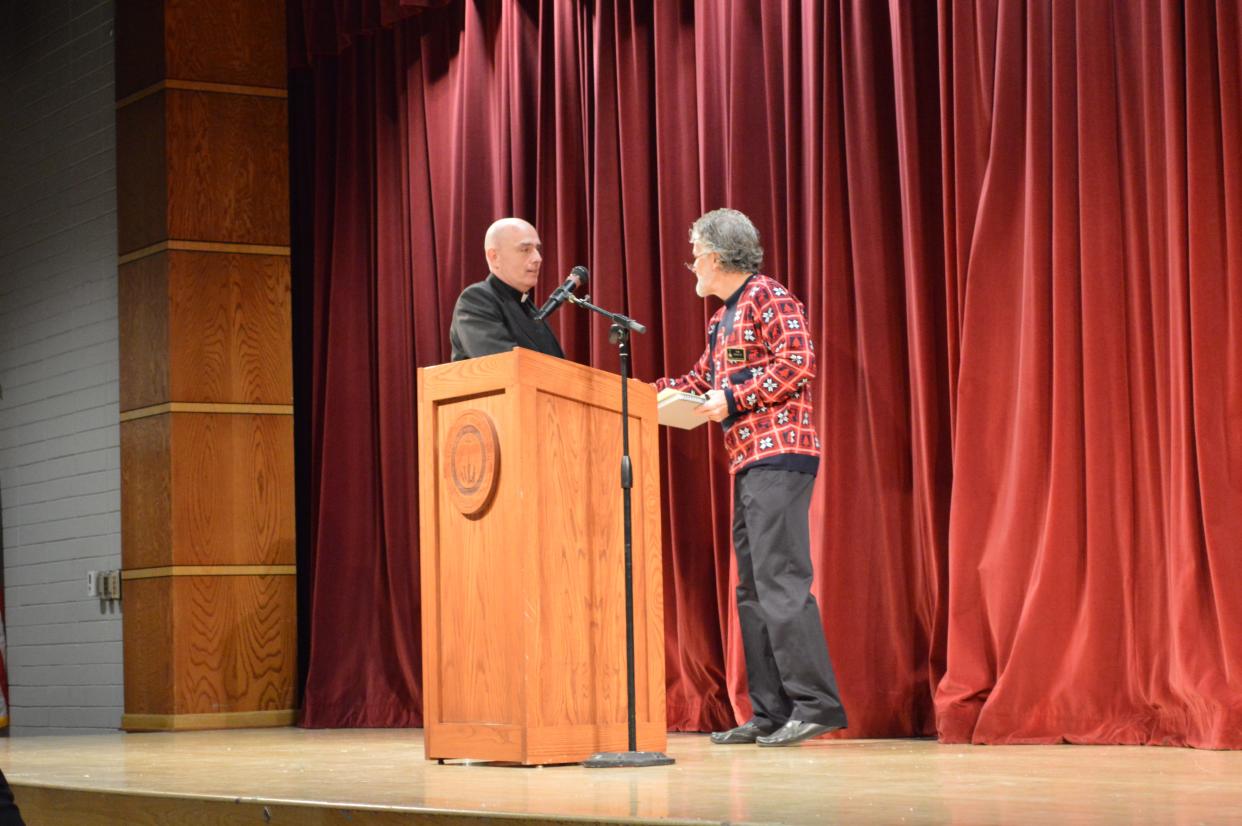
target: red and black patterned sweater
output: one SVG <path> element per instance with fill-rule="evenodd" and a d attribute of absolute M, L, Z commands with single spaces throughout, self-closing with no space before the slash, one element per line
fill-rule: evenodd
<path fill-rule="evenodd" d="M 722 423 L 730 473 L 763 466 L 816 474 L 821 446 L 812 422 L 813 408 L 808 385 L 815 375 L 815 356 L 802 303 L 778 282 L 763 274 L 752 274 L 712 317 L 707 330 L 709 345 L 692 370 L 680 377 L 659 379 L 655 384 L 659 391 L 668 387 L 704 394 L 711 389 L 724 389 L 730 415 Z"/>

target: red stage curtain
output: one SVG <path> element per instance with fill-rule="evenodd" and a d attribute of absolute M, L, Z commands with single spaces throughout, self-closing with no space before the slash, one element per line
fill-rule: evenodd
<path fill-rule="evenodd" d="M 287 10 L 291 62 L 298 67 L 305 67 L 311 55 L 334 55 L 350 46 L 356 36 L 376 33 L 426 9 L 445 5 L 453 0 L 289 0 Z"/>
<path fill-rule="evenodd" d="M 957 6 L 942 31 L 942 81 L 946 100 L 946 241 L 954 372 L 953 483 L 949 538 L 948 669 L 936 692 L 940 736 L 949 741 L 1139 743 L 1242 747 L 1242 222 L 1242 100 L 1238 4 L 1101 3 Z"/>
<path fill-rule="evenodd" d="M 576 263 L 591 266 L 595 300 L 649 322 L 652 333 L 635 341 L 635 372 L 646 378 L 683 371 L 702 350 L 706 305 L 683 269 L 690 221 L 722 204 L 748 212 L 764 234 L 767 270 L 808 302 L 821 361 L 816 398 L 825 457 L 811 510 L 816 586 L 854 737 L 938 733 L 945 741 L 1177 743 L 1242 747 L 1242 243 L 1242 99 L 1237 6 L 1120 1 L 1087 4 L 803 2 L 455 1 L 387 29 L 318 16 L 339 48 L 296 74 L 293 111 L 302 330 L 309 514 L 303 567 L 309 646 L 302 720 L 306 726 L 411 725 L 420 719 L 414 368 L 447 359 L 447 322 L 458 291 L 485 273 L 480 239 L 492 218 L 513 213 L 534 220 L 546 245 L 544 293 Z M 728 486 L 718 432 L 665 434 L 667 672 L 670 727 L 695 730 L 725 725 L 749 713 L 732 597 Z M 608 370 L 618 366 L 603 325 L 568 307 L 553 322 L 571 358 Z M 327 51 L 302 38 L 306 16 L 291 15 L 296 55 Z"/>

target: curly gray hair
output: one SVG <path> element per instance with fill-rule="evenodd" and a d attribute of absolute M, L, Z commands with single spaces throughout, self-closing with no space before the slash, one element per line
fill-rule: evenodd
<path fill-rule="evenodd" d="M 763 251 L 757 229 L 746 215 L 734 209 L 722 208 L 707 212 L 694 222 L 690 232 L 690 243 L 699 243 L 720 255 L 720 266 L 726 270 L 751 273 L 760 271 L 763 263 Z"/>

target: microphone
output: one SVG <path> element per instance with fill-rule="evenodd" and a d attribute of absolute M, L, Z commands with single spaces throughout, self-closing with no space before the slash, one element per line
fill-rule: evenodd
<path fill-rule="evenodd" d="M 588 280 L 589 274 L 586 267 L 579 265 L 572 268 L 568 277 L 562 285 L 555 289 L 543 305 L 533 317 L 537 321 L 542 320 L 549 315 L 568 299 L 571 294 Z"/>

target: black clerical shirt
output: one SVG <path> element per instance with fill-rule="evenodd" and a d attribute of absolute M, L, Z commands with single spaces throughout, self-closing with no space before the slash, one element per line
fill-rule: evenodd
<path fill-rule="evenodd" d="M 536 321 L 533 317 L 537 310 L 528 293 L 525 301 L 522 293 L 504 282 L 494 274 L 489 274 L 486 279 L 468 286 L 461 294 L 454 308 L 450 330 L 452 360 L 456 361 L 508 351 L 518 346 L 562 358 L 564 354 L 554 334 L 544 321 Z"/>

